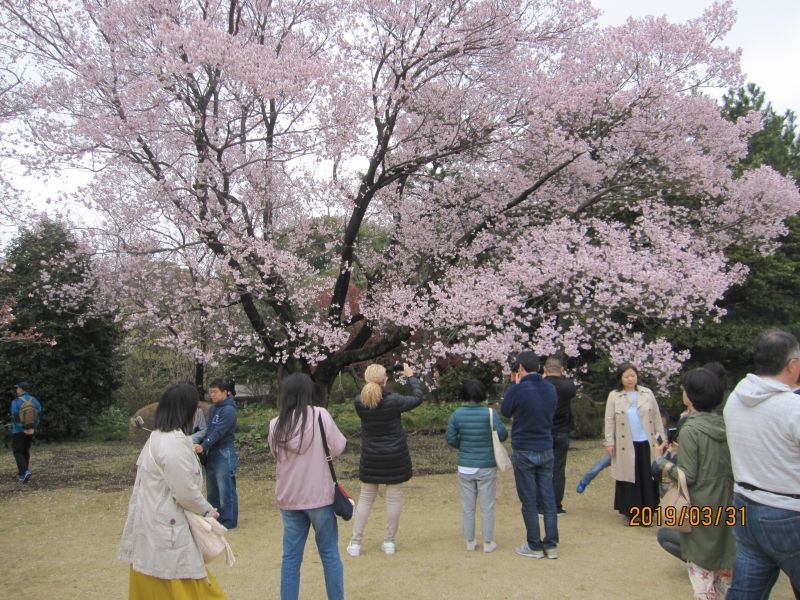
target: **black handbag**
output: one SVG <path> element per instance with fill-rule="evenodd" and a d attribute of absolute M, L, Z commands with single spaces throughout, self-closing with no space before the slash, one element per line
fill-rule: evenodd
<path fill-rule="evenodd" d="M 342 485 L 338 482 L 333 465 L 322 420 L 320 415 L 318 415 L 318 421 L 320 429 L 322 442 L 327 462 L 332 476 L 334 487 L 334 498 L 333 503 L 334 513 L 345 521 L 349 521 L 353 515 L 355 503 Z"/>

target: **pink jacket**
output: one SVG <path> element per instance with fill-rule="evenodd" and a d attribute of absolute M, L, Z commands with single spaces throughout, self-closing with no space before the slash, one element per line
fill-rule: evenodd
<path fill-rule="evenodd" d="M 276 459 L 276 478 L 275 493 L 279 508 L 285 510 L 300 510 L 318 508 L 333 504 L 333 481 L 327 464 L 319 430 L 318 415 L 321 415 L 331 456 L 335 457 L 343 453 L 347 440 L 337 427 L 328 411 L 319 407 L 309 407 L 302 439 L 298 429 L 288 443 L 286 448 L 276 449 L 274 443 L 274 431 L 278 418 L 270 420 L 268 441 L 271 452 Z"/>

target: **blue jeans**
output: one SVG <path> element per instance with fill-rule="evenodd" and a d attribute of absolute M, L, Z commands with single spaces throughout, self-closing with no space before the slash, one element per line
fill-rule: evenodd
<path fill-rule="evenodd" d="M 727 596 L 727 600 L 767 600 L 781 570 L 785 572 L 796 587 L 800 587 L 800 512 L 766 506 L 749 500 L 738 494 L 734 494 L 734 502 L 735 508 L 745 507 L 746 522 L 743 527 L 738 517 L 734 530 L 737 546 L 736 559 L 733 568 L 733 578 Z"/>
<path fill-rule="evenodd" d="M 611 465 L 611 458 L 608 453 L 604 453 L 602 457 L 595 463 L 590 468 L 583 476 L 581 480 L 586 486 L 603 470 Z"/>
<path fill-rule="evenodd" d="M 531 451 L 513 450 L 512 457 L 517 493 L 521 503 L 521 510 L 526 529 L 528 546 L 533 550 L 551 549 L 556 547 L 559 541 L 558 537 L 556 507 L 553 489 L 553 474 L 554 456 L 552 449 L 543 451 Z M 538 516 L 537 491 L 541 498 L 545 529 L 545 539 L 541 540 Z"/>
<path fill-rule="evenodd" d="M 295 600 L 299 599 L 300 572 L 305 544 L 308 536 L 309 526 L 313 525 L 316 543 L 323 567 L 326 590 L 328 600 L 344 600 L 343 568 L 338 546 L 338 526 L 332 505 L 315 509 L 299 510 L 280 510 L 284 528 L 280 592 L 280 600 Z"/>
<path fill-rule="evenodd" d="M 219 511 L 219 522 L 227 528 L 232 529 L 236 527 L 238 522 L 238 497 L 236 487 L 236 474 L 238 466 L 238 459 L 235 447 L 231 446 L 227 446 L 220 448 L 214 447 L 209 452 L 206 468 L 207 484 L 207 498 L 210 504 Z"/>
<path fill-rule="evenodd" d="M 569 449 L 569 433 L 553 433 L 553 446 L 554 460 L 553 483 L 554 493 L 557 510 L 563 510 L 562 506 L 565 490 L 565 473 L 568 449 Z"/>

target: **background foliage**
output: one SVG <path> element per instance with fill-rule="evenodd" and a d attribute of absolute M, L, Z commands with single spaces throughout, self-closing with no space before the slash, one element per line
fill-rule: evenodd
<path fill-rule="evenodd" d="M 42 334 L 44 342 L 14 341 L 0 344 L 0 381 L 6 390 L 3 396 L 6 416 L 13 393 L 13 386 L 24 379 L 32 384 L 32 393 L 41 401 L 43 408 L 40 436 L 48 438 L 75 437 L 85 430 L 101 412 L 112 404 L 112 395 L 120 382 L 120 361 L 117 349 L 122 337 L 122 331 L 110 315 L 97 316 L 90 293 L 71 299 L 49 297 L 44 290 L 45 282 L 58 282 L 69 285 L 80 284 L 90 268 L 88 257 L 81 253 L 62 225 L 45 219 L 31 228 L 23 230 L 7 249 L 5 264 L 7 277 L 0 279 L 0 296 L 13 306 L 15 318 L 10 327 L 12 331 L 35 327 Z"/>
<path fill-rule="evenodd" d="M 749 271 L 745 281 L 730 288 L 719 304 L 727 312 L 720 321 L 707 321 L 701 326 L 683 329 L 673 327 L 668 334 L 678 347 L 690 349 L 691 357 L 687 369 L 711 361 L 720 361 L 728 370 L 733 385 L 751 369 L 752 342 L 761 330 L 772 327 L 780 327 L 800 337 L 800 312 L 797 308 L 800 295 L 800 216 L 796 215 L 786 219 L 787 233 L 776 241 L 775 251 L 765 257 L 747 245 L 735 245 L 728 250 L 729 259 L 746 265 Z M 722 114 L 732 121 L 754 110 L 761 112 L 762 129 L 751 137 L 748 144 L 748 153 L 739 166 L 740 174 L 767 164 L 790 178 L 797 184 L 800 180 L 800 135 L 797 130 L 795 112 L 787 110 L 783 115 L 777 114 L 759 87 L 752 83 L 742 88 L 730 91 L 723 99 Z"/>

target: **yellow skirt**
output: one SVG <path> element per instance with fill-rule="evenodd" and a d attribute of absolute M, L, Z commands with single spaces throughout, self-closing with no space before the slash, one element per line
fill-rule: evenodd
<path fill-rule="evenodd" d="M 227 600 L 227 597 L 215 578 L 207 569 L 207 579 L 177 579 L 171 580 L 161 579 L 134 571 L 132 565 L 130 571 L 129 600 Z"/>

